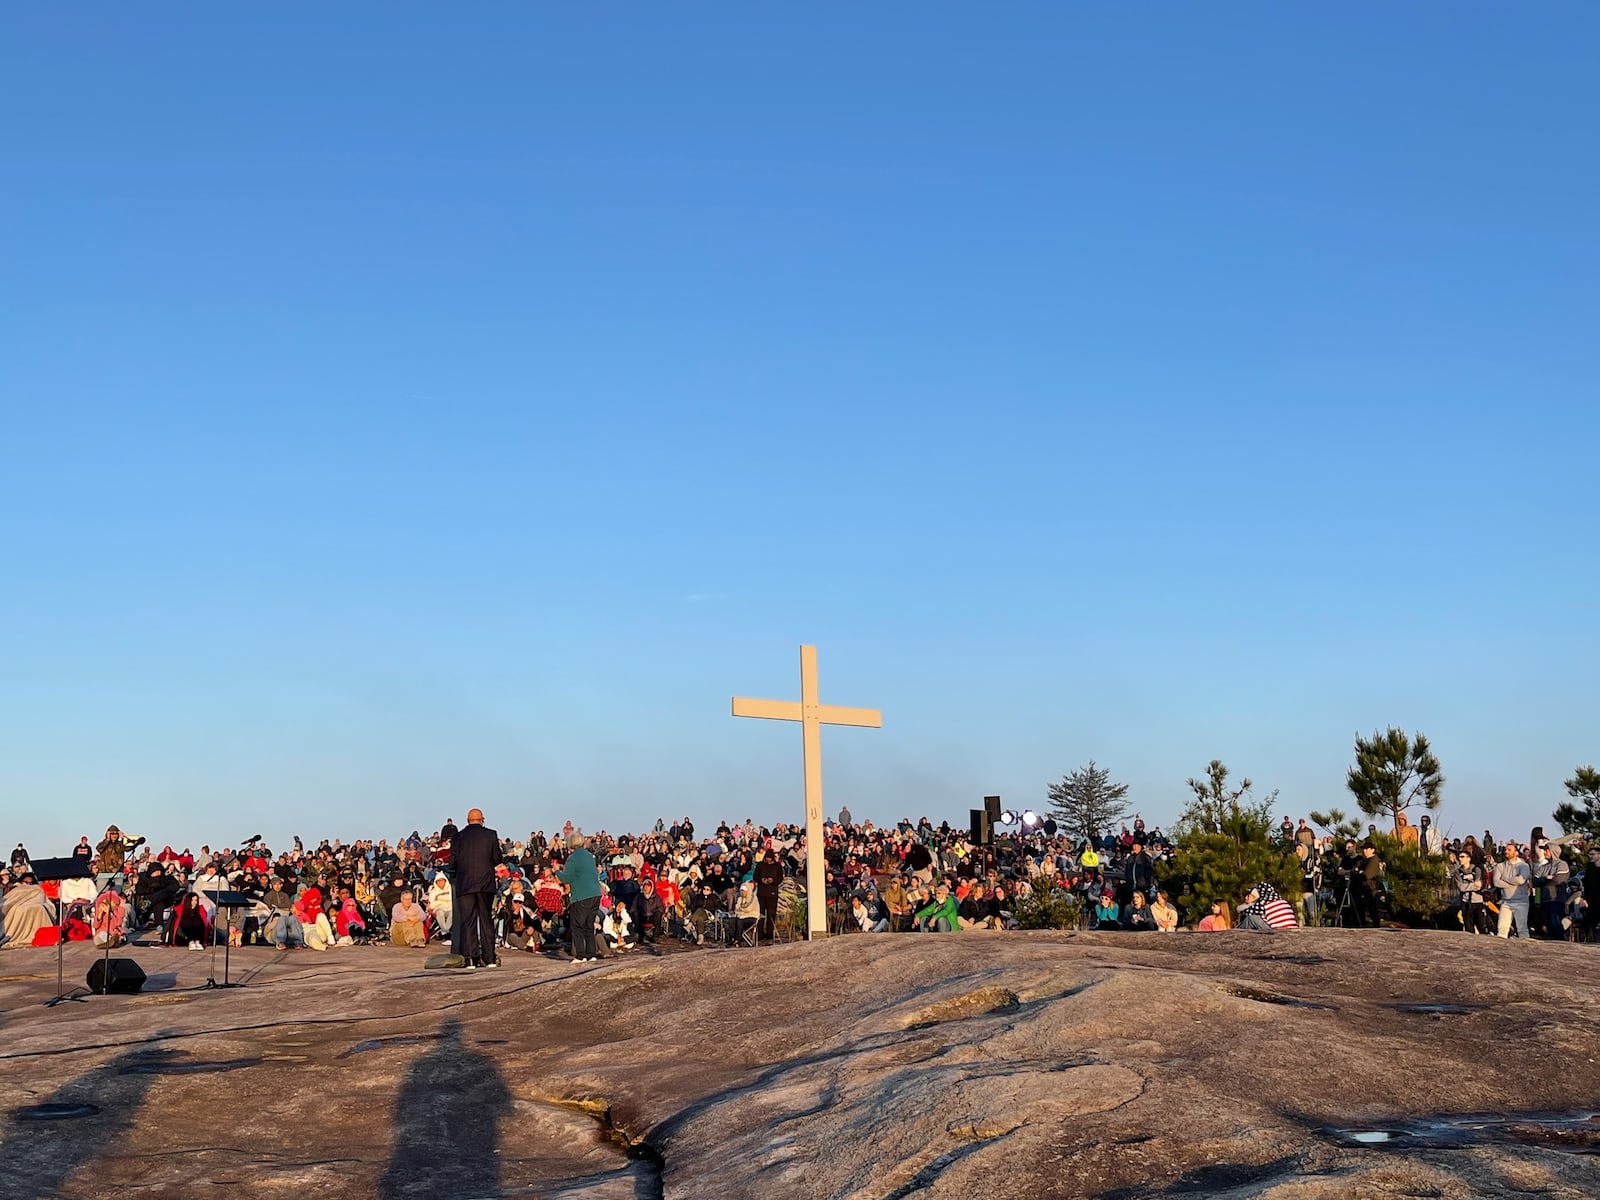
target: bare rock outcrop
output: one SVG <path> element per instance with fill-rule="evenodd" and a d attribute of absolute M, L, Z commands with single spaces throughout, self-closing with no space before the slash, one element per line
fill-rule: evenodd
<path fill-rule="evenodd" d="M 153 977 L 145 995 L 42 1009 L 55 981 L 49 951 L 0 956 L 0 1086 L 4 1086 L 0 1197 L 178 1195 L 222 1185 L 238 1195 L 668 1197 L 706 1194 L 883 1200 L 943 1196 L 1471 1197 L 1529 1193 L 1572 1198 L 1600 1195 L 1600 956 L 1595 947 L 1520 943 L 1428 932 L 1302 931 L 1278 935 L 981 934 L 848 937 L 755 950 L 642 953 L 584 968 L 529 955 L 477 974 L 422 972 L 420 955 L 384 948 L 284 954 L 251 948 L 232 957 L 239 991 L 188 991 L 207 976 L 206 957 L 158 947 L 131 952 Z M 90 956 L 74 946 L 68 969 L 81 979 Z"/>

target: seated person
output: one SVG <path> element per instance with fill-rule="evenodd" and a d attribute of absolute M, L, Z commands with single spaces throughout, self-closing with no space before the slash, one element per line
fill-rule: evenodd
<path fill-rule="evenodd" d="M 292 915 L 299 921 L 304 946 L 310 950 L 325 951 L 334 941 L 333 929 L 322 907 L 320 890 L 313 886 L 304 889 L 296 899 L 291 908 Z"/>
<path fill-rule="evenodd" d="M 502 939 L 509 948 L 535 953 L 540 945 L 541 931 L 536 911 L 524 898 L 520 892 L 514 892 L 508 896 L 497 918 L 496 924 Z"/>
<path fill-rule="evenodd" d="M 759 922 L 761 914 L 759 900 L 756 894 L 753 881 L 747 880 L 741 883 L 733 908 L 732 942 L 736 944 Z"/>
<path fill-rule="evenodd" d="M 124 944 L 126 939 L 127 906 L 117 886 L 112 884 L 95 900 L 93 915 L 94 942 L 96 946 L 116 948 Z"/>
<path fill-rule="evenodd" d="M 1015 929 L 1016 925 L 1011 909 L 1012 900 L 1003 884 L 996 884 L 991 890 L 989 899 L 991 915 L 997 919 L 998 923 L 997 927 L 1004 929 Z"/>
<path fill-rule="evenodd" d="M 713 935 L 715 935 L 715 925 L 721 906 L 720 899 L 709 881 L 702 881 L 692 894 L 689 903 L 687 922 L 694 940 L 701 943 L 705 941 L 707 928 L 711 927 Z"/>
<path fill-rule="evenodd" d="M 1115 929 L 1120 927 L 1120 908 L 1115 899 L 1114 895 L 1111 891 L 1107 890 L 1101 893 L 1099 901 L 1092 914 L 1095 928 L 1104 929 Z"/>
<path fill-rule="evenodd" d="M 55 925 L 55 917 L 49 901 L 32 870 L 23 868 L 19 882 L 4 894 L 3 911 L 4 944 L 7 948 L 30 947 L 38 930 Z"/>
<path fill-rule="evenodd" d="M 991 914 L 988 894 L 984 885 L 974 882 L 958 906 L 958 920 L 961 929 L 992 929 L 999 928 L 998 919 Z"/>
<path fill-rule="evenodd" d="M 1228 904 L 1220 899 L 1212 902 L 1207 916 L 1201 919 L 1197 927 L 1198 931 L 1225 931 L 1233 928 Z"/>
<path fill-rule="evenodd" d="M 338 895 L 333 912 L 333 925 L 336 945 L 351 946 L 356 940 L 366 937 L 366 922 L 349 887 L 340 886 Z"/>
<path fill-rule="evenodd" d="M 425 911 L 415 900 L 413 890 L 407 886 L 399 890 L 397 901 L 391 910 L 390 927 L 390 943 L 399 946 L 419 947 L 425 945 L 426 937 L 424 925 Z"/>
<path fill-rule="evenodd" d="M 607 948 L 619 953 L 631 948 L 633 941 L 633 931 L 632 920 L 626 907 L 614 901 L 602 910 L 601 932 Z"/>
<path fill-rule="evenodd" d="M 635 924 L 639 940 L 644 943 L 653 943 L 665 933 L 666 919 L 665 905 L 657 892 L 655 880 L 646 877 L 640 884 L 640 891 L 630 907 L 630 914 Z"/>
<path fill-rule="evenodd" d="M 1156 924 L 1157 929 L 1164 932 L 1172 932 L 1176 930 L 1178 918 L 1177 909 L 1171 904 L 1168 894 L 1165 890 L 1158 890 L 1156 900 L 1151 906 L 1151 912 Z"/>
<path fill-rule="evenodd" d="M 1132 893 L 1129 908 L 1123 913 L 1123 927 L 1129 931 L 1138 932 L 1154 931 L 1157 927 L 1155 919 L 1142 891 L 1136 890 Z"/>
<path fill-rule="evenodd" d="M 184 894 L 174 910 L 168 934 L 168 943 L 173 946 L 187 946 L 194 949 L 203 949 L 209 938 L 210 927 L 199 898 L 193 891 Z"/>
<path fill-rule="evenodd" d="M 1293 911 L 1270 882 L 1261 881 L 1246 896 L 1240 911 L 1239 928 L 1263 932 L 1297 928 L 1298 923 Z"/>
<path fill-rule="evenodd" d="M 164 865 L 154 861 L 145 872 L 139 876 L 134 888 L 134 918 L 135 928 L 147 928 L 163 924 L 168 910 L 175 903 L 180 890 Z"/>
<path fill-rule="evenodd" d="M 448 878 L 441 872 L 436 874 L 426 895 L 426 906 L 432 919 L 434 936 L 441 940 L 449 940 L 453 926 L 453 896 Z"/>
<path fill-rule="evenodd" d="M 949 932 L 959 929 L 959 917 L 956 903 L 947 884 L 941 881 L 934 890 L 933 898 L 914 914 L 915 928 L 920 932 Z"/>
<path fill-rule="evenodd" d="M 862 932 L 871 933 L 885 932 L 889 928 L 887 919 L 876 919 L 874 913 L 867 905 L 863 897 L 858 894 L 852 897 L 851 906 L 851 920 Z"/>

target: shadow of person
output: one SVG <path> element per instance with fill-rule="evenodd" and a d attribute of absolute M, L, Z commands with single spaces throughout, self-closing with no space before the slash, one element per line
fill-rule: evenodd
<path fill-rule="evenodd" d="M 70 1176 L 114 1145 L 132 1127 L 155 1075 L 134 1069 L 152 1060 L 152 1050 L 141 1046 L 65 1082 L 46 1096 L 25 1096 L 15 1105 L 0 1136 L 0 1161 L 5 1164 L 0 1196 L 19 1200 L 58 1195 Z"/>
<path fill-rule="evenodd" d="M 380 1200 L 432 1200 L 443 1196 L 474 1200 L 501 1195 L 497 1151 L 500 1122 L 510 1109 L 511 1095 L 491 1058 L 465 1047 L 460 1021 L 451 1018 L 440 1027 L 438 1043 L 409 1066 L 395 1102 L 393 1151 L 379 1186 Z"/>

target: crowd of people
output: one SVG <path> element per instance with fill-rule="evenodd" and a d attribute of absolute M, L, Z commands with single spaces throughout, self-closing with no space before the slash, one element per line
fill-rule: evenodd
<path fill-rule="evenodd" d="M 4 946 L 51 945 L 63 937 L 114 946 L 139 936 L 197 949 L 224 942 L 321 951 L 377 942 L 410 948 L 449 943 L 469 968 L 492 968 L 506 952 L 563 954 L 580 963 L 643 946 L 753 946 L 805 933 L 805 834 L 799 825 L 721 824 L 702 836 L 688 817 L 638 835 L 582 834 L 569 823 L 554 835 L 501 838 L 473 809 L 463 827 L 449 820 L 427 837 L 416 831 L 396 840 L 323 841 L 273 850 L 258 836 L 228 848 L 154 846 L 113 826 L 93 845 L 85 835 L 70 852 L 79 878 L 41 882 L 21 844 L 0 874 Z M 906 819 L 887 826 L 855 822 L 843 811 L 825 826 L 829 932 L 953 932 L 1015 928 L 1020 907 L 1048 887 L 1077 898 L 1083 928 L 1136 931 L 1283 929 L 1299 924 L 1377 925 L 1385 919 L 1386 873 L 1376 834 L 1340 839 L 1284 818 L 1281 850 L 1300 865 L 1299 895 L 1285 895 L 1269 879 L 1191 912 L 1192 896 L 1172 896 L 1160 882 L 1173 842 L 1142 821 L 1079 843 L 1038 830 L 974 845 L 965 829 Z M 1448 860 L 1449 913 L 1465 932 L 1591 940 L 1600 914 L 1600 845 L 1569 857 L 1537 828 L 1524 845 L 1490 836 L 1445 840 L 1426 816 L 1413 828 L 1400 816 L 1394 835 L 1422 853 Z"/>

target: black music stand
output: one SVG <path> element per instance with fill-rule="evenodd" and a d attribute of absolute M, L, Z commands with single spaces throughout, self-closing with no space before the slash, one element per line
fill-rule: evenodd
<path fill-rule="evenodd" d="M 29 865 L 39 882 L 59 882 L 95 877 L 92 862 L 73 856 L 59 858 L 37 859 Z M 51 1007 L 66 1001 L 84 1002 L 85 996 L 65 993 L 64 982 L 63 957 L 65 934 L 65 904 L 58 894 L 56 904 L 58 991 L 54 997 L 44 1002 L 44 1006 Z"/>
<path fill-rule="evenodd" d="M 211 925 L 212 938 L 211 975 L 199 990 L 227 989 L 245 987 L 243 983 L 229 982 L 229 957 L 231 949 L 231 938 L 224 932 L 224 980 L 219 984 L 215 979 L 215 956 L 217 924 L 214 918 Z M 227 890 L 205 890 L 202 894 L 211 898 L 217 911 L 243 909 L 251 904 L 250 898 L 242 892 Z M 229 921 L 229 931 L 232 927 L 231 915 Z"/>

